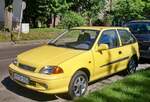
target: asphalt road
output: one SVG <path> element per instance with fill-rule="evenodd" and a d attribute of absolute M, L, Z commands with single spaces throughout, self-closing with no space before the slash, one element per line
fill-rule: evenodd
<path fill-rule="evenodd" d="M 0 82 L 0 102 L 31 102 L 44 101 L 48 101 L 59 102 L 66 101 L 54 95 L 49 95 L 36 92 L 33 91 L 22 87 L 11 81 L 9 77 L 8 70 L 8 66 L 16 56 L 18 54 L 22 52 L 41 45 L 33 44 L 35 45 L 28 45 L 12 46 L 6 47 L 8 46 L 1 46 L 0 49 Z M 107 84 L 109 84 L 117 80 L 119 80 L 123 78 L 124 76 L 117 75 L 113 75 L 113 76 L 100 80 L 97 81 L 89 86 L 88 92 L 94 91 L 100 88 L 101 88 Z M 149 62 L 142 61 L 142 63 L 140 64 L 138 69 L 141 69 L 146 68 L 150 66 Z"/>
<path fill-rule="evenodd" d="M 20 45 L 4 46 L 0 46 L 0 102 L 28 102 L 47 101 L 52 102 L 50 101 L 56 102 L 60 102 L 65 101 L 65 100 L 57 96 L 53 95 L 44 94 L 33 91 L 20 86 L 15 83 L 9 78 L 8 67 L 9 65 L 18 54 L 30 49 L 40 46 L 42 46 L 43 45 L 35 44 L 29 44 L 25 45 Z"/>

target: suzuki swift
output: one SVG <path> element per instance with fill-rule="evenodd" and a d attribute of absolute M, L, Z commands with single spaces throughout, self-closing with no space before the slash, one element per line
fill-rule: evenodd
<path fill-rule="evenodd" d="M 76 27 L 66 31 L 58 36 L 56 39 L 52 40 L 47 44 L 37 48 L 32 49 L 21 54 L 20 53 L 9 67 L 10 78 L 17 83 L 22 86 L 39 92 L 50 94 L 62 93 L 66 93 L 71 98 L 77 97 L 81 96 L 85 94 L 87 90 L 88 84 L 90 82 L 98 79 L 121 71 L 125 71 L 130 74 L 135 72 L 138 64 L 139 56 L 139 50 L 137 41 L 131 33 L 128 28 L 122 27 Z"/>

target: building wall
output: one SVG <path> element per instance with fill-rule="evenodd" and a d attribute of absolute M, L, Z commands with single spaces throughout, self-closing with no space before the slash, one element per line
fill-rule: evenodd
<path fill-rule="evenodd" d="M 0 22 L 4 22 L 4 11 L 5 1 L 4 0 L 0 0 Z"/>
<path fill-rule="evenodd" d="M 12 23 L 13 21 L 12 25 L 13 29 L 16 29 L 19 23 L 19 21 L 21 13 L 22 0 L 13 0 L 13 5 L 12 3 L 13 10 L 12 14 L 11 12 L 9 16 L 8 14 L 10 13 L 7 13 L 5 11 L 5 0 L 0 0 L 0 28 L 3 28 L 5 20 L 9 22 L 10 18 L 9 20 L 9 17 L 12 17 Z M 7 15 L 7 16 L 6 18 L 6 13 Z"/>
<path fill-rule="evenodd" d="M 22 0 L 13 0 L 13 22 L 19 22 L 20 17 L 21 13 Z"/>
<path fill-rule="evenodd" d="M 21 6 L 22 0 L 13 0 L 13 21 L 17 21 L 15 20 L 20 19 L 21 11 Z M 4 10 L 5 6 L 5 0 L 0 0 L 0 22 L 4 22 L 5 18 L 4 20 L 5 10 L 5 8 Z"/>

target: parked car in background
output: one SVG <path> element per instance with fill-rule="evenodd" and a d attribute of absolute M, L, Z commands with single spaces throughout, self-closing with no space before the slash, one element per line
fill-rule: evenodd
<path fill-rule="evenodd" d="M 88 84 L 90 82 L 98 79 L 124 70 L 130 74 L 134 73 L 138 64 L 139 56 L 138 44 L 136 39 L 130 32 L 128 28 L 122 27 L 77 27 L 67 31 L 63 33 L 55 39 L 46 45 L 36 48 L 32 49 L 28 51 L 18 55 L 17 57 L 10 66 L 9 71 L 11 79 L 17 83 L 25 87 L 39 92 L 53 94 L 58 93 L 62 93 L 67 92 L 70 97 L 72 98 L 81 96 L 85 94 L 87 90 Z"/>
<path fill-rule="evenodd" d="M 139 43 L 140 49 L 140 54 L 142 55 L 139 55 L 143 58 L 150 58 L 150 20 L 134 20 L 136 21 L 132 21 L 126 24 L 127 27 L 129 27 L 130 31 L 134 34 L 137 39 Z"/>

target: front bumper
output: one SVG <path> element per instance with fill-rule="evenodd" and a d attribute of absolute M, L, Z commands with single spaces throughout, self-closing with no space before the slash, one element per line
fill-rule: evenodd
<path fill-rule="evenodd" d="M 10 78 L 17 83 L 22 86 L 28 88 L 39 92 L 52 94 L 59 93 L 67 92 L 68 90 L 69 83 L 70 81 L 70 77 L 64 77 L 64 75 L 63 74 L 55 75 L 46 75 L 38 73 L 27 71 L 24 70 L 17 67 L 13 64 L 12 63 L 9 67 Z M 14 79 L 14 73 L 16 73 L 24 76 L 28 78 L 30 79 L 28 80 L 30 80 L 28 84 L 23 83 Z"/>

